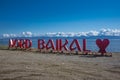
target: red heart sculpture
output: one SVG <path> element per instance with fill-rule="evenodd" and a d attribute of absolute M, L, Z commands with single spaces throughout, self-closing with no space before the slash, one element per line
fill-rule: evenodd
<path fill-rule="evenodd" d="M 106 50 L 105 50 L 109 44 L 109 40 L 108 39 L 104 39 L 103 42 L 101 39 L 97 39 L 96 42 L 97 46 L 99 47 L 99 51 L 97 51 L 103 54 L 106 53 Z"/>

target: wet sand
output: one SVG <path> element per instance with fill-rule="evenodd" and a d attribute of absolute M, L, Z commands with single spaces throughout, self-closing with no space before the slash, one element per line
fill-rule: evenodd
<path fill-rule="evenodd" d="M 98 57 L 86 56 L 74 55 L 56 54 L 48 53 L 50 54 L 32 52 L 18 51 L 4 50 L 0 50 L 0 80 L 120 80 L 120 53 L 113 53 L 113 56 L 111 57 Z"/>

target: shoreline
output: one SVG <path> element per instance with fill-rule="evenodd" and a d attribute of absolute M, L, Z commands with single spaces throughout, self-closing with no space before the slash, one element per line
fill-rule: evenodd
<path fill-rule="evenodd" d="M 98 57 L 96 56 L 100 57 L 98 56 L 102 57 L 101 56 L 105 57 L 103 56 L 108 57 L 112 57 L 112 52 L 111 52 L 107 52 L 103 54 L 98 52 L 88 51 L 89 50 L 85 51 L 64 51 L 66 50 L 58 51 L 50 49 L 49 50 L 43 49 L 39 50 L 41 49 L 33 48 L 27 48 L 29 49 L 21 48 L 10 48 L 7 46 L 2 45 L 2 47 L 0 44 L 0 50 L 5 50 L 18 51 L 23 51 L 27 52 L 25 51 L 30 52 L 43 53 L 50 53 L 51 55 L 51 53 L 55 54 L 59 54 L 72 55 L 86 55 Z M 118 52 L 113 52 L 114 53 L 120 53 Z"/>

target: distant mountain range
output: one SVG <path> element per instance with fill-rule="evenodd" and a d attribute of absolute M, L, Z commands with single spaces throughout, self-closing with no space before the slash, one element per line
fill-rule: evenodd
<path fill-rule="evenodd" d="M 99 31 L 95 31 L 81 32 L 76 33 L 74 32 L 53 32 L 55 33 L 52 32 L 44 34 L 38 34 L 34 33 L 27 31 L 29 32 L 23 32 L 19 34 L 4 34 L 0 35 L 1 40 L 3 38 L 22 38 L 22 37 L 26 38 L 24 37 L 29 38 L 27 37 L 31 38 L 30 37 L 34 38 L 43 37 L 57 37 L 55 38 L 59 37 L 63 37 L 61 38 L 66 37 L 64 38 L 68 37 L 66 38 L 72 38 L 70 37 L 75 38 L 91 38 L 89 39 L 94 38 L 111 38 L 112 40 L 112 38 L 116 39 L 120 39 L 120 30 L 116 29 L 102 29 Z"/>

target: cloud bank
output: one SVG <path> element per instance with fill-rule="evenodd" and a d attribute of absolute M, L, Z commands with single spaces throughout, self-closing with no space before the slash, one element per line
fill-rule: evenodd
<path fill-rule="evenodd" d="M 120 29 L 102 29 L 98 31 L 95 31 L 81 32 L 76 33 L 72 32 L 65 32 L 67 33 L 63 32 L 53 32 L 55 33 L 51 32 L 44 34 L 39 34 L 33 33 L 29 31 L 20 33 L 21 34 L 2 34 L 2 36 L 0 37 L 5 38 L 18 37 L 35 37 L 39 36 L 50 37 L 75 37 L 88 36 L 120 36 Z"/>

